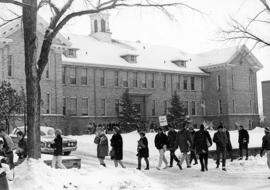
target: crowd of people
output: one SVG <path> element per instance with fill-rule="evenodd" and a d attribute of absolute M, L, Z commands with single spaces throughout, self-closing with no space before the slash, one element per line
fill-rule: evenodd
<path fill-rule="evenodd" d="M 168 127 L 168 132 L 166 133 L 163 128 L 159 127 L 156 131 L 157 133 L 154 140 L 155 146 L 159 153 L 159 157 L 156 169 L 160 171 L 163 163 L 164 165 L 163 169 L 167 169 L 169 167 L 173 167 L 174 160 L 179 169 L 183 171 L 183 163 L 186 162 L 186 167 L 189 168 L 194 160 L 194 165 L 198 164 L 198 159 L 200 164 L 200 168 L 202 172 L 208 171 L 208 166 L 209 148 L 214 142 L 216 145 L 216 168 L 220 168 L 220 163 L 222 171 L 226 171 L 226 159 L 228 155 L 232 162 L 234 159 L 233 150 L 230 138 L 230 133 L 221 123 L 217 128 L 212 139 L 208 131 L 202 123 L 199 130 L 195 132 L 194 128 L 186 124 L 184 124 L 177 132 L 170 124 Z M 109 143 L 104 130 L 101 126 L 97 128 L 96 136 L 94 141 L 97 145 L 97 156 L 99 161 L 102 166 L 107 167 L 104 161 L 106 156 L 110 156 L 116 167 L 119 165 L 125 168 L 125 167 L 122 161 L 123 157 L 123 142 L 119 128 L 115 127 L 113 129 L 113 135 L 110 141 L 111 143 L 111 149 L 109 152 Z M 149 153 L 148 140 L 144 131 L 139 131 L 139 138 L 137 148 L 138 165 L 136 169 L 141 170 L 141 160 L 144 159 L 146 165 L 145 170 L 150 170 L 149 159 Z M 248 160 L 249 152 L 248 154 L 249 135 L 248 131 L 241 125 L 239 128 L 239 136 L 238 140 L 239 146 L 239 160 L 243 160 L 243 150 L 246 150 L 245 160 Z M 270 170 L 270 127 L 265 128 L 265 135 L 263 139 L 262 147 L 260 156 L 263 156 L 264 152 L 267 154 L 267 163 Z M 165 156 L 166 151 L 170 151 L 170 160 L 168 162 Z M 181 152 L 181 156 L 178 158 L 175 153 L 178 148 Z"/>

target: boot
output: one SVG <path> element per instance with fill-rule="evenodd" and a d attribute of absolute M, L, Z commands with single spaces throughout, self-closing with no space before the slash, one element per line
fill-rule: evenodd
<path fill-rule="evenodd" d="M 225 167 L 222 168 L 223 171 L 227 171 Z"/>
<path fill-rule="evenodd" d="M 182 169 L 182 167 L 179 161 L 177 164 L 177 166 L 178 166 L 181 171 Z"/>

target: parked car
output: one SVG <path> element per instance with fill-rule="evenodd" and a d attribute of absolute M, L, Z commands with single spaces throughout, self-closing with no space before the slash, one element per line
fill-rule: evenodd
<path fill-rule="evenodd" d="M 40 127 L 41 143 L 41 152 L 44 153 L 52 154 L 54 150 L 51 146 L 55 137 L 55 129 L 51 127 L 42 126 Z M 64 155 L 68 155 L 72 152 L 70 151 L 75 151 L 77 148 L 77 141 L 76 139 L 72 139 L 65 136 L 62 136 L 63 140 L 63 153 Z M 10 135 L 15 145 L 17 145 L 18 141 L 16 133 L 21 130 L 24 134 L 25 127 L 24 126 L 20 126 L 13 129 L 12 133 Z M 27 136 L 24 137 L 27 138 Z"/>

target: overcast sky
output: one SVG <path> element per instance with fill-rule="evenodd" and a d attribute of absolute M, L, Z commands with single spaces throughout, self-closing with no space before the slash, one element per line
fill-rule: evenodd
<path fill-rule="evenodd" d="M 133 9 L 123 9 L 111 12 L 110 23 L 110 27 L 113 37 L 113 38 L 132 41 L 136 41 L 139 40 L 146 43 L 159 44 L 176 47 L 189 53 L 197 53 L 207 51 L 213 49 L 236 45 L 236 43 L 227 43 L 219 41 L 221 28 L 226 28 L 231 17 L 236 18 L 241 21 L 246 21 L 257 13 L 262 7 L 259 0 L 186 0 L 185 2 L 202 11 L 205 14 L 201 14 L 184 8 L 171 10 L 177 20 L 172 20 L 170 19 L 159 11 L 151 9 L 131 8 Z M 261 106 L 261 80 L 270 80 L 270 62 L 270 48 L 258 48 L 254 50 L 255 56 L 259 59 L 264 66 L 262 70 L 258 72 L 258 83 L 259 103 Z M 90 20 L 88 16 L 84 16 L 70 21 L 65 29 L 65 32 L 88 35 L 90 32 Z M 267 29 L 262 27 L 257 31 L 266 35 L 270 38 L 270 32 L 266 33 Z M 40 14 L 44 16 L 47 15 L 47 10 L 43 10 Z"/>

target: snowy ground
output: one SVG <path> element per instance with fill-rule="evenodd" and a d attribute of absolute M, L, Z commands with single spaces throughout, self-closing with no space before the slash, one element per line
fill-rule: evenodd
<path fill-rule="evenodd" d="M 128 169 L 115 169 L 112 162 L 108 157 L 106 160 L 107 168 L 100 167 L 96 158 L 96 145 L 93 143 L 94 135 L 72 136 L 78 140 L 78 150 L 71 154 L 82 158 L 82 169 L 58 170 L 52 169 L 37 161 L 31 161 L 15 169 L 16 176 L 14 182 L 10 182 L 12 190 L 49 190 L 76 189 L 80 190 L 99 189 L 126 189 L 131 190 L 143 189 L 166 190 L 174 190 L 178 189 L 189 190 L 227 190 L 231 189 L 238 190 L 251 190 L 256 189 L 265 190 L 270 188 L 270 180 L 266 179 L 270 175 L 270 171 L 266 165 L 266 158 L 252 157 L 247 161 L 236 161 L 227 163 L 227 172 L 216 169 L 214 161 L 210 159 L 209 167 L 209 171 L 204 173 L 200 172 L 199 165 L 194 166 L 190 169 L 185 168 L 181 171 L 176 167 L 158 171 L 155 167 L 157 163 L 158 153 L 154 146 L 154 133 L 147 134 L 150 151 L 150 171 L 136 171 L 137 163 L 136 151 L 137 141 L 139 137 L 137 133 L 123 134 L 124 148 L 124 162 Z M 264 134 L 263 129 L 257 128 L 250 132 L 250 147 L 257 147 L 261 146 L 261 139 Z M 231 133 L 232 144 L 236 149 L 238 145 L 237 141 L 238 135 L 237 130 Z M 169 152 L 165 152 L 168 159 L 169 157 Z M 108 135 L 109 140 L 112 135 Z M 182 153 L 177 152 L 178 156 Z M 216 148 L 213 145 L 212 149 Z"/>

